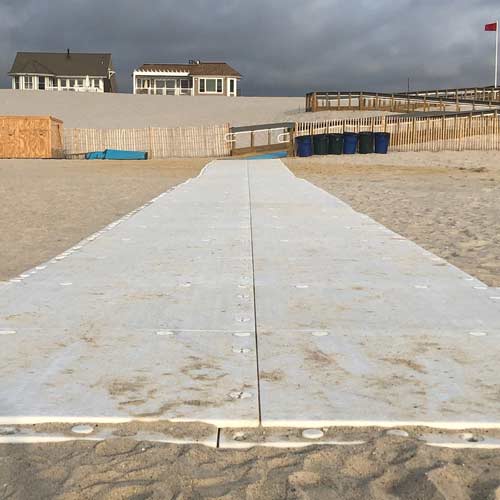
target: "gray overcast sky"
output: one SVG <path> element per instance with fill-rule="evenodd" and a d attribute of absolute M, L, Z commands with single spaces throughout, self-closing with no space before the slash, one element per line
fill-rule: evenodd
<path fill-rule="evenodd" d="M 484 32 L 484 24 L 500 18 L 500 1 L 494 0 L 172 0 L 0 0 L 0 86 L 11 86 L 7 75 L 16 51 L 64 51 L 68 46 L 73 51 L 112 52 L 121 91 L 130 91 L 132 70 L 143 62 L 186 62 L 191 59 L 227 61 L 244 75 L 243 95 L 301 95 L 310 90 L 400 90 L 406 88 L 406 79 L 410 75 L 413 88 L 424 88 L 485 85 L 493 84 L 494 33 Z"/>

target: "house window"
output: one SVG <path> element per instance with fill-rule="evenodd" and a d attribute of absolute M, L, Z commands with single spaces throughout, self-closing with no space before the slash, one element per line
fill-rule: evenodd
<path fill-rule="evenodd" d="M 19 90 L 20 88 L 20 78 L 19 76 L 15 76 L 14 79 L 14 88 Z"/>
<path fill-rule="evenodd" d="M 175 95 L 176 93 L 176 80 L 174 79 L 167 79 L 166 82 L 166 94 L 169 95 Z"/>
<path fill-rule="evenodd" d="M 229 82 L 229 88 L 230 94 L 233 94 L 235 91 L 235 81 L 234 79 L 230 79 Z"/>
<path fill-rule="evenodd" d="M 44 76 L 40 76 L 38 79 L 38 89 L 41 90 L 45 90 L 45 78 Z"/>
<path fill-rule="evenodd" d="M 191 93 L 191 89 L 190 80 L 188 79 L 181 79 L 180 81 L 181 87 L 181 91 L 179 92 L 183 95 L 187 95 Z"/>
<path fill-rule="evenodd" d="M 97 89 L 101 88 L 100 87 L 100 79 L 94 78 L 95 79 L 91 79 L 91 86 Z"/>
<path fill-rule="evenodd" d="M 24 78 L 24 89 L 29 90 L 33 90 L 34 86 L 34 77 L 30 75 L 25 75 Z"/>
<path fill-rule="evenodd" d="M 151 83 L 151 79 L 137 78 L 137 93 L 142 94 L 146 94 L 150 93 Z"/>
<path fill-rule="evenodd" d="M 223 80 L 220 78 L 199 78 L 199 93 L 223 93 Z"/>
<path fill-rule="evenodd" d="M 166 84 L 165 80 L 163 79 L 156 79 L 155 82 L 155 91 L 154 93 L 158 95 L 163 95 Z"/>

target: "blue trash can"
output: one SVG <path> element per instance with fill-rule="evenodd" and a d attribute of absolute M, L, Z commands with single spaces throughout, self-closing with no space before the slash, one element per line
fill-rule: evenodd
<path fill-rule="evenodd" d="M 358 135 L 357 133 L 345 132 L 344 135 L 344 141 L 343 150 L 344 154 L 355 154 L 357 151 L 358 139 Z"/>
<path fill-rule="evenodd" d="M 311 136 L 301 136 L 296 138 L 297 150 L 297 157 L 308 157 L 313 155 L 313 144 Z"/>
<path fill-rule="evenodd" d="M 390 142 L 390 133 L 382 132 L 376 132 L 378 133 L 374 133 L 375 145 L 375 153 L 380 154 L 387 154 Z"/>

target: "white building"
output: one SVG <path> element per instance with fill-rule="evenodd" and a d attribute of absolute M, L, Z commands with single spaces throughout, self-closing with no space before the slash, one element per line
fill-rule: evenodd
<path fill-rule="evenodd" d="M 112 66 L 111 54 L 72 53 L 68 51 L 63 53 L 36 53 L 18 52 L 9 74 L 12 79 L 12 89 L 21 90 L 39 90 L 93 92 L 116 92 L 115 73 Z"/>
<path fill-rule="evenodd" d="M 220 62 L 211 62 L 191 61 L 187 64 L 144 64 L 133 72 L 133 94 L 169 95 L 187 95 L 191 96 L 198 95 L 208 95 L 237 96 L 239 83 L 241 76 L 237 71 L 226 63 Z"/>

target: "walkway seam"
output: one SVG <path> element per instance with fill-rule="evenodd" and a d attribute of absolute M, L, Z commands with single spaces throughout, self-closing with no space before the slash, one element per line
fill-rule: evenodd
<path fill-rule="evenodd" d="M 256 366 L 257 386 L 258 408 L 259 426 L 263 425 L 262 424 L 261 395 L 260 375 L 259 356 L 258 329 L 257 324 L 256 292 L 255 273 L 254 244 L 253 237 L 253 228 L 252 205 L 252 197 L 250 183 L 250 174 L 249 163 L 247 159 L 246 164 L 249 201 L 250 233 L 251 254 L 252 270 L 253 298 L 254 316 L 255 347 L 256 351 Z"/>

